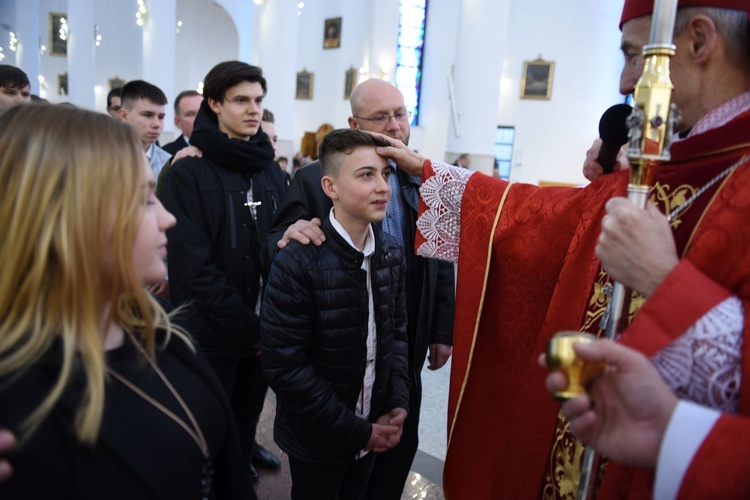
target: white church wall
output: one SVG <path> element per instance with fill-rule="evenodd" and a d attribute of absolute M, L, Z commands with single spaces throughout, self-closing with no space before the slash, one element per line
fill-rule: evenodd
<path fill-rule="evenodd" d="M 624 100 L 618 93 L 619 75 L 622 65 L 622 58 L 619 52 L 620 33 L 618 27 L 622 1 L 604 2 L 593 0 L 581 2 L 552 2 L 545 0 L 513 0 L 508 46 L 501 83 L 500 101 L 497 107 L 498 125 L 516 126 L 514 157 L 511 180 L 534 183 L 543 180 L 573 183 L 585 183 L 581 170 L 585 153 L 598 134 L 598 122 L 603 112 L 611 105 Z M 555 64 L 551 100 L 520 100 L 521 77 L 524 60 L 535 60 L 539 55 Z"/>
<path fill-rule="evenodd" d="M 365 76 L 393 78 L 399 17 L 397 0 L 307 0 L 300 16 L 296 16 L 296 0 L 273 0 L 277 13 L 264 19 L 264 9 L 271 9 L 271 4 L 256 6 L 242 0 L 177 0 L 177 14 L 184 22 L 177 39 L 175 89 L 164 89 L 171 102 L 178 91 L 197 86 L 211 66 L 222 60 L 240 58 L 268 69 L 270 92 L 265 104 L 276 113 L 281 139 L 286 143 L 287 153 L 298 150 L 304 131 L 315 131 L 323 123 L 346 128 L 351 109 L 343 96 L 344 76 L 348 68 L 363 69 Z M 620 67 L 618 19 L 623 0 L 562 2 L 547 0 L 511 0 L 511 20 L 508 29 L 506 49 L 501 53 L 491 47 L 472 48 L 486 54 L 487 65 L 502 64 L 499 102 L 486 104 L 488 112 L 497 114 L 496 124 L 517 127 L 512 179 L 527 182 L 539 181 L 584 182 L 579 170 L 586 150 L 597 134 L 598 119 L 608 106 L 622 100 L 617 91 Z M 472 8 L 469 1 L 431 0 L 428 7 L 427 34 L 424 56 L 420 125 L 412 131 L 411 146 L 431 158 L 444 159 L 451 115 L 447 77 L 459 55 L 455 54 L 461 9 Z M 104 111 L 109 78 L 133 79 L 142 77 L 142 29 L 135 24 L 134 1 L 128 0 L 96 1 L 95 19 L 104 40 L 96 50 L 96 109 Z M 556 63 L 550 101 L 523 100 L 519 98 L 523 62 L 540 56 Z M 57 75 L 67 72 L 67 57 L 40 55 L 40 70 L 48 84 L 41 94 L 56 103 L 67 99 L 57 94 Z M 65 12 L 67 0 L 38 0 L 41 40 L 49 46 L 49 12 Z M 304 69 L 314 74 L 313 100 L 294 100 L 295 73 Z M 324 20 L 342 17 L 341 44 L 337 49 L 323 49 Z M 0 21 L 12 25 L 13 10 L 4 1 Z M 171 115 L 166 127 L 167 134 L 172 130 Z M 13 55 L 6 56 L 6 63 L 14 64 Z M 476 79 L 484 77 L 479 70 Z"/>
<path fill-rule="evenodd" d="M 170 104 L 180 91 L 189 89 L 196 90 L 210 69 L 220 62 L 237 59 L 239 42 L 238 30 L 230 16 L 223 7 L 203 0 L 177 0 L 177 12 L 183 24 L 177 36 L 176 57 L 175 94 L 169 96 Z"/>
<path fill-rule="evenodd" d="M 429 3 L 427 15 L 425 47 L 423 55 L 423 82 L 421 92 L 420 111 L 421 115 L 419 126 L 412 131 L 412 140 L 410 145 L 426 157 L 443 160 L 445 155 L 449 126 L 452 115 L 448 86 L 448 76 L 451 75 L 456 57 L 457 33 L 457 23 L 460 16 L 461 7 L 460 2 L 445 0 L 433 0 Z"/>

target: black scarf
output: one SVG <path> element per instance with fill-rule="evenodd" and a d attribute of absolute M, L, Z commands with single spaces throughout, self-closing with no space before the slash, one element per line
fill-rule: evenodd
<path fill-rule="evenodd" d="M 203 155 L 218 166 L 231 170 L 245 173 L 251 176 L 267 168 L 273 167 L 277 168 L 274 163 L 274 151 L 267 136 L 260 127 L 257 133 L 248 140 L 230 138 L 218 129 L 218 116 L 209 108 L 207 98 L 203 100 L 195 120 L 194 128 L 190 138 L 190 144 L 195 146 L 202 151 Z"/>

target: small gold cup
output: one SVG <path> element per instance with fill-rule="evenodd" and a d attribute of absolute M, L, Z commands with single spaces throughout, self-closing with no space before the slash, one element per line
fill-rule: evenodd
<path fill-rule="evenodd" d="M 604 369 L 604 363 L 584 361 L 576 356 L 573 346 L 575 342 L 592 343 L 598 339 L 593 335 L 576 331 L 561 331 L 554 335 L 552 339 L 546 345 L 546 362 L 549 370 L 561 372 L 567 376 L 569 384 L 565 390 L 556 392 L 552 396 L 557 400 L 565 400 L 573 398 L 586 392 L 586 387 L 591 381 L 602 373 Z"/>

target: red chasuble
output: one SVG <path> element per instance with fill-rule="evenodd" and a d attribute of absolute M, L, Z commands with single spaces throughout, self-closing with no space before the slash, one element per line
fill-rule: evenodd
<path fill-rule="evenodd" d="M 575 498 L 583 447 L 569 436 L 564 422 L 558 417 L 559 406 L 544 388 L 545 371 L 536 362 L 548 339 L 559 330 L 584 330 L 596 333 L 608 299 L 601 291 L 607 280 L 594 253 L 606 201 L 613 196 L 626 196 L 627 171 L 602 177 L 585 188 L 546 188 L 505 182 L 479 174 L 472 176 L 463 195 L 452 369 L 448 420 L 449 442 L 444 473 L 444 490 L 448 499 L 486 499 Z M 734 293 L 746 301 L 750 292 L 750 160 L 698 198 L 671 223 L 684 261 L 644 305 L 642 299 L 631 302 L 631 312 L 641 308 L 621 340 L 650 356 L 680 334 L 725 297 Z M 668 214 L 705 183 L 750 152 L 750 113 L 720 128 L 672 145 L 672 163 L 661 165 L 655 173 L 652 199 Z M 599 498 L 641 498 L 650 494 L 652 476 L 608 464 Z M 749 411 L 750 365 L 743 370 L 741 412 Z M 426 162 L 423 179 L 434 174 Z"/>

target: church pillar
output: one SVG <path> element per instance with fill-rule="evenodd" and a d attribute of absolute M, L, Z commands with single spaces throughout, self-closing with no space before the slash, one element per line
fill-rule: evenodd
<path fill-rule="evenodd" d="M 297 2 L 292 0 L 269 1 L 255 9 L 259 19 L 259 37 L 261 41 L 256 51 L 258 59 L 268 86 L 268 94 L 263 106 L 273 112 L 275 119 L 275 127 L 279 137 L 277 155 L 289 157 L 289 164 L 291 169 L 291 159 L 294 154 L 294 126 L 295 90 L 297 65 L 298 27 L 301 18 L 297 14 Z"/>
<path fill-rule="evenodd" d="M 448 130 L 446 160 L 452 162 L 462 153 L 472 154 L 471 168 L 491 175 L 494 163 L 494 138 L 497 121 L 496 113 L 500 92 L 500 81 L 507 44 L 506 36 L 510 15 L 510 0 L 463 0 L 457 31 L 458 35 L 453 77 L 452 113 Z"/>
<path fill-rule="evenodd" d="M 147 18 L 143 26 L 143 80 L 160 88 L 168 98 L 169 103 L 166 107 L 165 130 L 173 130 L 173 101 L 179 91 L 184 89 L 175 89 L 176 19 L 176 0 L 146 1 Z M 182 64 L 189 64 L 189 61 L 183 61 Z"/>
<path fill-rule="evenodd" d="M 41 73 L 40 68 L 39 45 L 40 36 L 39 23 L 39 0 L 16 0 L 15 4 L 16 20 L 15 33 L 18 39 L 16 51 L 16 66 L 24 71 L 29 77 L 31 93 L 38 95 L 40 91 L 38 78 Z"/>
<path fill-rule="evenodd" d="M 95 59 L 94 18 L 95 0 L 67 0 L 67 19 L 69 27 L 67 46 L 68 101 L 79 107 L 91 110 L 95 109 Z M 50 82 L 50 87 L 54 83 L 56 88 L 57 82 Z"/>

